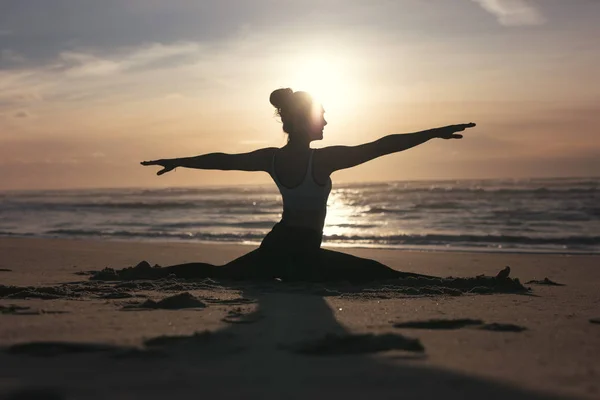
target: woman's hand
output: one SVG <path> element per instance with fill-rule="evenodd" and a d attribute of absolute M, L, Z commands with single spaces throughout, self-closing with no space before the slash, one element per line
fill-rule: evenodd
<path fill-rule="evenodd" d="M 456 132 L 460 132 L 465 130 L 465 129 L 474 127 L 477 125 L 474 123 L 467 123 L 469 124 L 464 124 L 452 125 L 435 129 L 435 137 L 446 139 L 460 139 L 464 136 L 460 134 L 456 134 Z"/>
<path fill-rule="evenodd" d="M 171 171 L 180 165 L 177 165 L 177 164 L 175 159 L 159 159 L 161 160 L 145 161 L 141 162 L 141 165 L 145 166 L 158 165 L 163 167 L 163 169 L 157 172 L 157 175 L 161 175 Z"/>

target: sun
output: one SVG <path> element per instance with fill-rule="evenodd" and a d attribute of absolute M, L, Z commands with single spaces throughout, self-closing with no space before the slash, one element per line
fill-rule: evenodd
<path fill-rule="evenodd" d="M 315 101 L 323 105 L 328 112 L 333 108 L 338 109 L 343 108 L 351 104 L 356 97 L 356 93 L 355 86 L 348 73 L 349 67 L 342 60 L 331 57 L 310 56 L 301 58 L 295 65 L 295 75 L 291 80 L 293 90 L 302 90 L 310 93 Z"/>

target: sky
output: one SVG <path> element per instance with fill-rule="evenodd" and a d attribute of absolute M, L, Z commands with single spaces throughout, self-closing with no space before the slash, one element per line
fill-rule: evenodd
<path fill-rule="evenodd" d="M 213 152 L 236 153 L 285 144 L 285 136 L 268 100 L 272 90 L 283 87 L 311 91 L 323 104 L 328 122 L 323 140 L 313 146 L 356 145 L 393 133 L 408 133 L 456 123 L 476 122 L 479 126 L 466 132 L 464 140 L 433 140 L 413 149 L 384 157 L 333 175 L 334 182 L 409 180 L 600 176 L 600 80 L 597 73 L 600 62 L 600 0 L 257 0 L 0 0 L 0 190 L 111 187 L 164 187 L 268 183 L 270 178 L 264 173 L 187 170 L 181 168 L 157 178 L 155 167 L 140 167 L 141 160 L 191 156 Z"/>

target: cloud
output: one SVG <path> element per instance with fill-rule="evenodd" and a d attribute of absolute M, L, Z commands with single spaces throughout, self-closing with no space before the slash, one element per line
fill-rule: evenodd
<path fill-rule="evenodd" d="M 53 77 L 43 70 L 31 70 L 25 69 L 23 70 L 0 71 L 0 110 L 5 109 L 13 109 L 23 107 L 27 107 L 35 103 L 43 101 L 44 95 L 54 84 L 56 77 Z"/>
<path fill-rule="evenodd" d="M 538 9 L 526 2 L 526 0 L 472 0 L 490 13 L 496 16 L 501 25 L 509 26 L 539 25 L 543 24 L 547 21 Z"/>
<path fill-rule="evenodd" d="M 165 3 L 155 0 L 105 0 L 100 2 L 95 0 L 30 0 L 29 2 L 15 1 L 0 1 L 0 49 L 7 48 L 17 49 L 28 61 L 30 65 L 40 65 L 52 60 L 61 52 L 89 48 L 110 52 L 116 48 L 135 48 L 149 42 L 173 43 L 182 42 L 222 42 L 238 36 L 245 26 L 269 26 L 284 17 L 286 21 L 296 17 L 295 11 L 311 12 L 311 6 L 297 5 L 290 12 L 290 6 L 272 6 L 272 0 L 261 0 L 254 2 L 239 0 L 224 1 L 216 0 L 199 1 L 175 0 Z"/>
<path fill-rule="evenodd" d="M 60 54 L 60 59 L 70 66 L 66 71 L 67 74 L 74 77 L 98 76 L 109 75 L 117 72 L 121 69 L 121 65 L 114 61 L 98 58 L 90 54 L 75 52 L 64 52 Z"/>
<path fill-rule="evenodd" d="M 20 110 L 16 112 L 12 115 L 16 118 L 28 118 L 30 116 L 29 113 L 23 110 Z"/>
<path fill-rule="evenodd" d="M 199 54 L 200 45 L 193 43 L 177 43 L 169 45 L 165 45 L 158 43 L 155 43 L 135 49 L 130 49 L 127 54 L 120 54 L 109 57 L 98 56 L 90 52 L 66 51 L 59 54 L 67 75 L 74 77 L 105 76 L 129 70 L 164 65 L 168 65 L 170 61 L 180 61 L 180 58 L 185 56 L 192 57 Z"/>
<path fill-rule="evenodd" d="M 39 66 L 23 66 L 18 69 L 0 69 L 0 110 L 14 117 L 14 110 L 26 108 L 34 108 L 50 101 L 57 106 L 63 101 L 80 103 L 94 99 L 104 98 L 110 94 L 127 93 L 133 96 L 132 87 L 146 87 L 147 92 L 155 86 L 160 86 L 159 91 L 165 90 L 165 86 L 172 86 L 170 90 L 177 87 L 177 82 L 172 79 L 172 74 L 186 75 L 181 70 L 188 71 L 204 59 L 214 56 L 214 51 L 208 52 L 207 48 L 197 43 L 180 42 L 167 45 L 159 43 L 150 43 L 140 46 L 115 49 L 110 53 L 96 49 L 88 48 L 62 52 L 55 58 Z M 4 58 L 17 56 L 13 52 L 5 51 L 0 53 Z M 161 85 L 147 85 L 148 79 L 164 83 Z"/>
<path fill-rule="evenodd" d="M 2 49 L 0 52 L 0 62 L 4 61 L 10 63 L 17 64 L 25 62 L 26 60 L 23 56 L 10 49 Z"/>
<path fill-rule="evenodd" d="M 221 45 L 248 35 L 257 34 L 275 38 L 281 43 L 289 42 L 292 47 L 298 42 L 314 41 L 333 46 L 339 46 L 337 32 L 344 33 L 364 40 L 364 33 L 371 33 L 381 41 L 382 34 L 395 36 L 401 32 L 416 31 L 427 36 L 436 32 L 442 20 L 445 34 L 454 27 L 462 32 L 473 27 L 464 23 L 463 8 L 469 8 L 470 4 L 463 1 L 462 7 L 454 5 L 451 1 L 404 0 L 395 2 L 367 2 L 363 0 L 327 1 L 316 0 L 292 1 L 258 0 L 171 0 L 167 2 L 156 0 L 52 0 L 0 1 L 0 26 L 5 35 L 0 34 L 0 48 L 16 49 L 26 59 L 28 67 L 36 67 L 52 61 L 62 52 L 94 50 L 94 54 L 110 54 L 115 49 L 139 47 L 145 43 L 165 43 L 190 42 Z M 447 18 L 448 9 L 461 17 Z M 10 64 L 3 66 L 0 61 L 0 68 L 14 68 Z M 430 3 L 440 3 L 443 7 L 432 7 Z M 105 71 L 106 66 L 100 66 L 99 71 Z"/>

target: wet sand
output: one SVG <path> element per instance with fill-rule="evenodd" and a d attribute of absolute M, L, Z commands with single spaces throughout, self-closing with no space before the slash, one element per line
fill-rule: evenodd
<path fill-rule="evenodd" d="M 90 282 L 90 271 L 136 265 L 140 260 L 166 265 L 197 261 L 222 264 L 251 250 L 252 246 L 0 238 L 0 398 L 154 398 L 198 396 L 224 398 L 364 398 L 371 395 L 386 398 L 600 398 L 600 324 L 600 262 L 599 256 L 419 252 L 361 249 L 342 250 L 363 257 L 370 257 L 399 270 L 437 276 L 474 277 L 481 274 L 492 276 L 508 265 L 512 275 L 532 290 L 522 293 L 457 292 L 434 286 L 410 288 L 387 283 L 366 285 L 265 282 L 255 283 L 168 279 L 158 281 Z"/>

